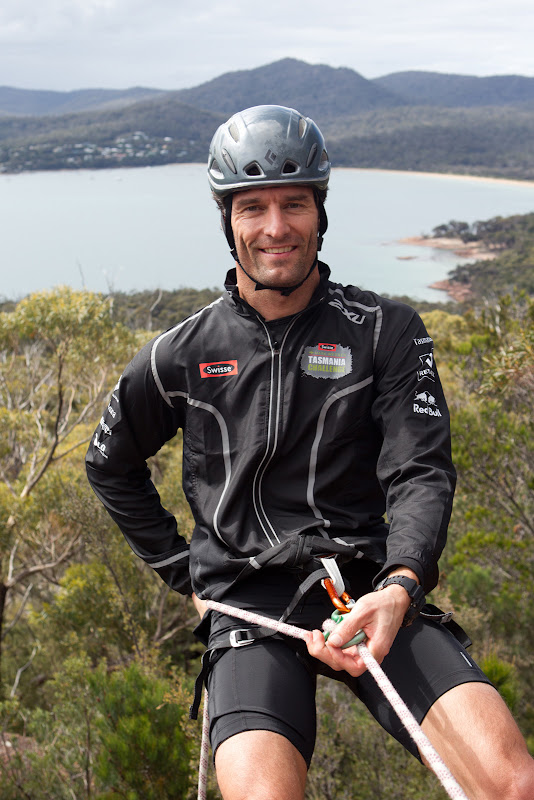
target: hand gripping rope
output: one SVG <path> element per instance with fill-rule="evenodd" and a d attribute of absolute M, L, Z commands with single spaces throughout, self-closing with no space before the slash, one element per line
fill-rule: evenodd
<path fill-rule="evenodd" d="M 344 647 L 355 645 L 367 668 L 390 703 L 393 709 L 416 744 L 421 754 L 437 777 L 451 800 L 469 800 L 466 795 L 428 739 L 412 714 L 364 643 L 365 634 L 361 631 Z M 244 610 L 208 599 L 206 603 L 208 608 L 226 615 L 238 618 L 252 624 L 268 628 L 291 637 L 307 641 L 309 631 Z M 209 701 L 205 690 L 204 697 L 203 726 L 198 789 L 198 800 L 206 800 L 206 784 L 208 761 L 209 735 L 209 725 L 207 707 Z M 332 620 L 327 620 L 322 627 L 326 629 L 325 638 L 343 617 L 336 610 L 332 616 Z M 344 605 L 346 614 L 352 599 L 347 596 Z M 325 579 L 325 587 L 331 596 L 328 586 L 329 580 Z"/>

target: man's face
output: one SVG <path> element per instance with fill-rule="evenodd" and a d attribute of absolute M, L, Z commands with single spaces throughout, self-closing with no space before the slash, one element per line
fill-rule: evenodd
<path fill-rule="evenodd" d="M 282 187 L 269 187 L 238 192 L 233 195 L 231 222 L 239 261 L 248 274 L 255 280 L 267 286 L 280 287 L 295 285 L 305 278 L 316 256 L 317 251 L 318 213 L 312 188 L 307 186 L 290 185 Z"/>

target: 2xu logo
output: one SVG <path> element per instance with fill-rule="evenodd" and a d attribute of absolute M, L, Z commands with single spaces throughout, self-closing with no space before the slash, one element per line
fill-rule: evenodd
<path fill-rule="evenodd" d="M 228 360 L 230 361 L 208 362 L 199 364 L 200 374 L 201 378 L 220 377 L 232 376 L 238 374 L 238 364 L 237 360 Z"/>

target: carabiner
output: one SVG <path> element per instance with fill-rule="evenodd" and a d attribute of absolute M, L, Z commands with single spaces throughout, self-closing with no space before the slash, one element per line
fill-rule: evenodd
<path fill-rule="evenodd" d="M 324 587 L 327 591 L 330 598 L 334 606 L 340 613 L 344 614 L 349 613 L 351 605 L 354 605 L 354 601 L 345 590 L 340 596 L 334 588 L 333 580 L 326 578 L 322 581 Z"/>
<path fill-rule="evenodd" d="M 355 645 L 359 644 L 368 638 L 363 630 L 359 630 L 349 641 L 342 645 L 341 649 L 343 650 Z M 338 624 L 344 620 L 343 613 L 337 610 L 331 614 L 331 619 L 334 623 Z M 331 630 L 324 630 L 323 633 L 325 641 L 326 642 L 330 636 Z M 325 621 L 324 626 L 326 627 L 327 623 Z"/>

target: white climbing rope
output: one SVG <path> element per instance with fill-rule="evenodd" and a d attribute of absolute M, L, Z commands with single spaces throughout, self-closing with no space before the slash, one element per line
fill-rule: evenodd
<path fill-rule="evenodd" d="M 204 698 L 202 722 L 202 729 L 201 748 L 199 764 L 198 789 L 198 800 L 206 800 L 207 778 L 209 758 L 209 727 L 208 704 L 208 694 L 206 688 L 204 691 Z"/>
<path fill-rule="evenodd" d="M 469 800 L 466 795 L 424 733 L 414 717 L 389 680 L 382 669 L 363 642 L 357 645 L 358 651 L 368 670 L 375 680 L 421 753 L 447 793 L 451 800 Z M 283 634 L 306 641 L 309 635 L 309 631 L 245 610 L 211 600 L 206 600 L 207 607 L 228 616 L 233 616 L 255 625 L 266 627 Z M 200 764 L 198 800 L 206 800 L 206 788 L 209 742 L 208 699 L 206 691 L 204 697 L 203 725 Z"/>

